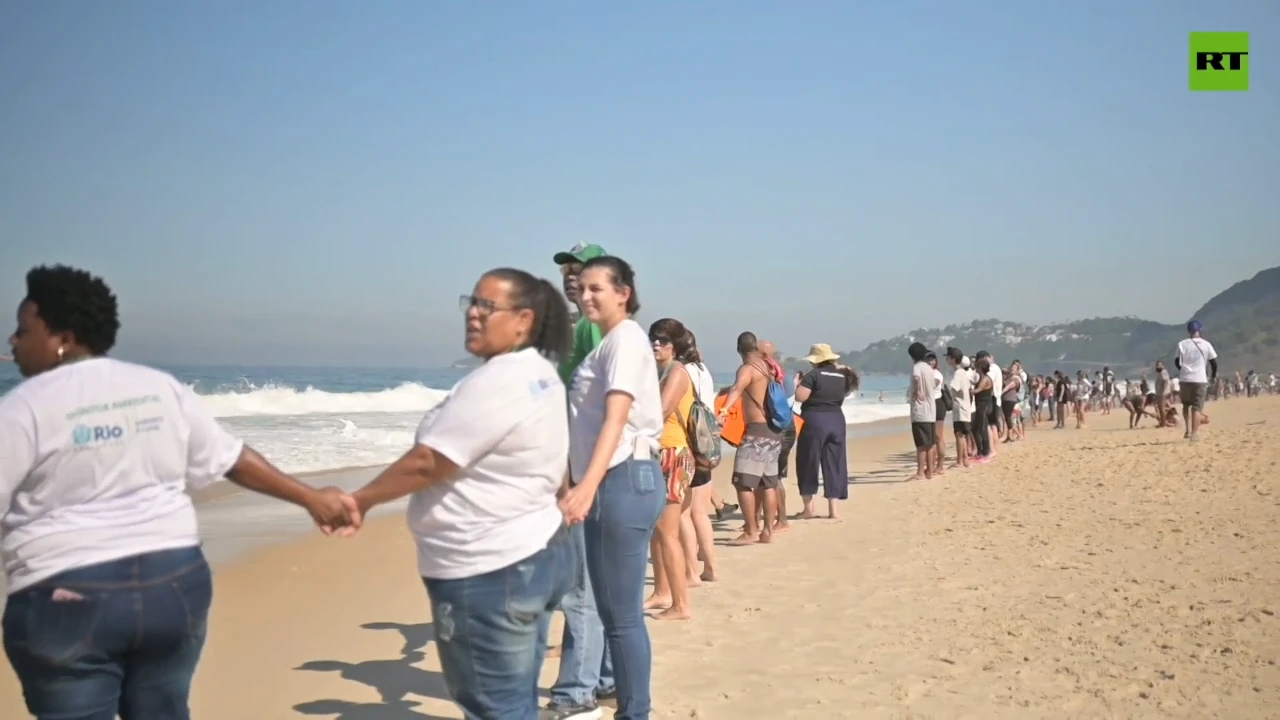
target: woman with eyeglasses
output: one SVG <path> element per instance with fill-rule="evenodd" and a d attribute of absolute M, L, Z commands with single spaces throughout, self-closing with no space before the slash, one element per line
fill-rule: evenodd
<path fill-rule="evenodd" d="M 613 661 L 618 695 L 615 717 L 621 720 L 648 720 L 651 712 L 651 646 L 642 610 L 650 538 L 666 502 L 666 487 L 657 458 L 664 417 L 657 366 L 648 335 L 631 317 L 639 310 L 634 273 L 627 262 L 612 256 L 587 260 L 580 279 L 581 304 L 589 320 L 604 332 L 603 342 L 585 358 L 577 372 L 569 395 L 571 487 L 560 504 L 569 523 L 585 522 L 587 565 Z"/>
<path fill-rule="evenodd" d="M 656 619 L 688 619 L 693 616 L 689 599 L 688 559 L 681 541 L 682 515 L 692 507 L 691 485 L 695 472 L 695 460 L 690 448 L 687 427 L 695 396 L 695 389 L 691 374 L 684 365 L 697 359 L 691 333 L 677 320 L 665 318 L 652 324 L 649 333 L 653 354 L 658 367 L 664 424 L 660 438 L 659 460 L 666 483 L 666 504 L 658 520 L 650 548 L 654 574 L 654 591 L 644 606 L 646 610 L 661 609 Z"/>
<path fill-rule="evenodd" d="M 484 273 L 469 296 L 464 296 L 466 350 L 485 362 L 456 384 L 445 399 L 425 415 L 418 428 L 414 447 L 353 495 L 362 512 L 410 494 L 407 523 L 418 547 L 418 568 L 430 600 L 438 653 L 449 693 L 468 718 L 530 720 L 538 716 L 538 680 L 549 617 L 573 582 L 580 565 L 556 501 L 567 463 L 569 442 L 565 389 L 554 363 L 570 350 L 571 334 L 567 303 L 554 286 L 521 270 L 505 268 Z"/>
<path fill-rule="evenodd" d="M 224 477 L 242 487 L 305 507 L 325 531 L 360 525 L 353 501 L 335 488 L 317 490 L 284 474 L 218 425 L 192 390 L 166 372 L 109 358 L 120 326 L 116 296 L 102 279 L 77 268 L 38 266 L 26 275 L 27 293 L 18 306 L 16 330 L 9 340 L 14 359 L 26 380 L 0 399 L 0 525 L 8 598 L 3 617 L 3 646 L 21 685 L 28 712 L 40 718 L 186 719 L 191 684 L 205 641 L 213 590 L 211 571 L 202 552 L 195 508 L 185 488 L 206 486 Z"/>

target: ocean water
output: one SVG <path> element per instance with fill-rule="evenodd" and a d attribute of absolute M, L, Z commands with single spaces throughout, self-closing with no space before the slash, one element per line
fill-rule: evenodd
<path fill-rule="evenodd" d="M 400 456 L 411 446 L 415 429 L 424 412 L 437 404 L 467 371 L 458 369 L 413 369 L 161 366 L 197 391 L 209 409 L 225 426 L 287 472 L 300 473 L 386 464 Z M 908 378 L 901 376 L 866 376 L 861 394 L 846 401 L 843 410 L 850 426 L 909 415 L 905 399 Z M 12 363 L 0 363 L 0 393 L 6 392 L 22 380 Z M 718 387 L 732 383 L 732 374 L 715 374 Z"/>

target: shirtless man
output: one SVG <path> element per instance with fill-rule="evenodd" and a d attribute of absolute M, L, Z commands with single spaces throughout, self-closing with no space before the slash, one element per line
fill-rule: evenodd
<path fill-rule="evenodd" d="M 796 433 L 795 426 L 793 425 L 781 434 L 781 446 L 778 463 L 778 470 L 779 482 L 776 492 L 777 500 L 777 519 L 773 529 L 777 532 L 784 532 L 789 530 L 788 515 L 786 509 L 786 495 L 785 482 L 788 477 L 788 467 L 791 453 L 796 441 Z M 759 348 L 776 380 L 780 383 L 784 382 L 785 376 L 783 369 L 776 359 L 776 347 L 771 341 L 763 340 L 759 342 Z"/>
<path fill-rule="evenodd" d="M 771 542 L 777 515 L 778 462 L 782 443 L 781 436 L 769 427 L 764 408 L 765 398 L 771 374 L 754 333 L 744 332 L 737 338 L 737 351 L 743 360 L 719 417 L 722 422 L 732 407 L 741 399 L 745 430 L 743 438 L 735 454 L 732 481 L 738 496 L 745 524 L 744 532 L 729 544 L 736 545 Z M 757 508 L 763 507 L 764 523 L 759 522 Z"/>

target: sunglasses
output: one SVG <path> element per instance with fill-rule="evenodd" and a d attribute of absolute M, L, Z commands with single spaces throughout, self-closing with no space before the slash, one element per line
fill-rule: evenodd
<path fill-rule="evenodd" d="M 516 311 L 524 308 L 512 306 L 506 307 L 500 306 L 490 300 L 470 295 L 461 295 L 459 301 L 459 307 L 464 313 L 469 311 L 470 309 L 475 308 L 480 316 L 486 317 L 500 311 Z"/>
<path fill-rule="evenodd" d="M 650 336 L 650 340 L 653 345 L 659 345 L 659 346 L 672 344 L 671 339 L 664 336 L 656 335 L 654 336 Z"/>

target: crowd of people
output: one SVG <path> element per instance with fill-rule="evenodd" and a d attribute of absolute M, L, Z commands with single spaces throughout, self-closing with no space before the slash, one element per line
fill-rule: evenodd
<path fill-rule="evenodd" d="M 166 372 L 108 357 L 120 326 L 116 297 L 102 279 L 65 265 L 31 269 L 10 346 L 25 381 L 0 400 L 0 513 L 9 597 L 3 619 L 4 645 L 31 713 L 39 717 L 186 718 L 191 683 L 203 647 L 213 587 L 187 488 L 223 479 L 304 508 L 326 534 L 354 534 L 371 508 L 408 496 L 407 520 L 418 549 L 416 570 L 430 603 L 443 677 L 453 699 L 468 718 L 503 720 L 599 718 L 601 699 L 615 697 L 620 720 L 649 718 L 652 651 L 645 619 L 686 620 L 694 614 L 689 588 L 719 579 L 710 518 L 741 508 L 743 526 L 733 545 L 769 543 L 795 519 L 818 517 L 814 506 L 820 487 L 831 519 L 849 495 L 844 400 L 858 390 L 860 378 L 828 345 L 814 345 L 789 397 L 774 346 L 745 331 L 736 340 L 740 361 L 733 384 L 718 391 L 691 330 L 674 317 L 640 327 L 636 277 L 631 265 L 592 244 L 555 254 L 561 288 L 519 269 L 501 268 L 485 272 L 462 300 L 465 348 L 484 363 L 466 375 L 420 422 L 412 447 L 356 492 L 314 487 L 288 476 L 217 424 L 191 390 Z M 950 346 L 942 358 L 918 343 L 911 346 L 910 418 L 920 480 L 945 474 L 948 414 L 959 468 L 990 462 L 1000 444 L 1023 440 L 1023 420 L 1083 423 L 1088 410 L 1110 411 L 1115 397 L 1133 412 L 1134 398 L 1104 369 L 1095 383 L 1084 374 L 1029 377 L 1018 360 L 1002 368 L 989 350 L 970 356 Z M 1168 389 L 1182 401 L 1189 439 L 1196 440 L 1204 402 L 1217 376 L 1216 353 L 1193 321 L 1177 352 L 1180 387 L 1160 368 L 1154 393 L 1159 405 Z M 721 461 L 721 425 L 736 408 L 745 426 L 731 461 L 736 507 L 715 496 L 710 473 Z M 564 615 L 558 676 L 546 707 L 539 704 L 538 680 L 554 611 Z M 789 517 L 784 482 L 793 448 L 802 511 Z M 649 559 L 654 567 L 654 591 L 644 594 Z M 1137 385 L 1146 409 L 1146 379 Z"/>
<path fill-rule="evenodd" d="M 1188 337 L 1176 345 L 1174 362 L 1178 374 L 1171 376 L 1162 360 L 1155 363 L 1154 384 L 1142 373 L 1138 382 L 1128 379 L 1119 382 L 1109 366 L 1095 372 L 1093 376 L 1081 369 L 1073 376 L 1058 369 L 1049 375 L 1029 376 L 1019 359 L 1002 368 L 991 351 L 980 351 L 971 358 L 955 347 L 946 347 L 945 358 L 952 371 L 949 380 L 942 373 L 937 355 L 917 341 L 907 349 L 913 363 L 908 394 L 913 438 L 917 454 L 917 472 L 913 479 L 926 479 L 946 474 L 946 421 L 949 415 L 956 449 L 952 468 L 984 464 L 996 458 L 998 445 L 1024 439 L 1025 423 L 1051 422 L 1055 429 L 1064 429 L 1069 418 L 1074 418 L 1076 429 L 1085 428 L 1087 413 L 1109 414 L 1116 405 L 1129 411 L 1129 428 L 1138 428 L 1144 416 L 1155 419 L 1159 428 L 1178 426 L 1177 404 L 1181 404 L 1185 440 L 1199 442 L 1199 427 L 1210 420 L 1203 410 L 1207 400 L 1225 396 L 1220 389 L 1233 384 L 1218 376 L 1217 354 L 1212 344 L 1201 336 L 1202 324 L 1193 320 L 1186 325 Z M 1249 387 L 1258 388 L 1250 396 L 1261 394 L 1261 382 L 1251 370 L 1246 379 L 1237 374 L 1234 386 L 1242 393 Z M 1275 388 L 1274 376 L 1268 386 Z"/>

